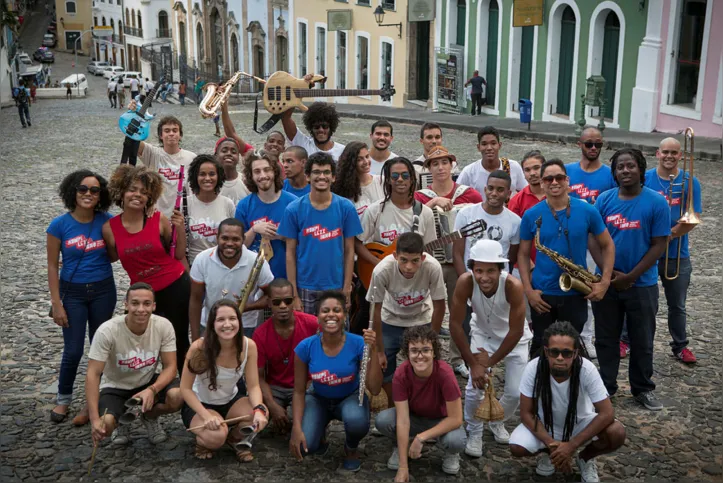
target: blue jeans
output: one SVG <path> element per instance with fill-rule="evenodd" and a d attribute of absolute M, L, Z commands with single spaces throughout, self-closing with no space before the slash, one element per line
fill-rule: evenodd
<path fill-rule="evenodd" d="M 64 346 L 61 363 L 58 386 L 57 405 L 71 405 L 73 389 L 78 367 L 84 351 L 84 343 L 87 323 L 89 338 L 91 342 L 98 327 L 104 322 L 111 318 L 115 309 L 117 297 L 116 287 L 112 276 L 102 281 L 88 284 L 66 282 L 61 280 L 60 285 L 60 294 L 68 320 L 68 327 L 63 329 Z"/>
<path fill-rule="evenodd" d="M 180 94 L 178 95 L 180 103 L 182 106 L 185 105 L 185 94 Z"/>
<path fill-rule="evenodd" d="M 28 126 L 31 122 L 28 103 L 20 103 L 22 104 L 18 104 L 18 110 L 21 122 L 21 123 L 25 128 L 27 122 Z"/>
<path fill-rule="evenodd" d="M 343 422 L 345 433 L 345 447 L 351 449 L 356 449 L 362 438 L 368 434 L 370 426 L 370 411 L 368 399 L 365 395 L 363 407 L 358 405 L 359 394 L 357 390 L 345 398 L 337 399 L 328 399 L 310 391 L 306 393 L 304 412 L 302 422 L 302 428 L 306 441 L 308 450 L 310 454 L 318 450 L 325 433 L 326 428 L 330 421 L 338 420 Z"/>

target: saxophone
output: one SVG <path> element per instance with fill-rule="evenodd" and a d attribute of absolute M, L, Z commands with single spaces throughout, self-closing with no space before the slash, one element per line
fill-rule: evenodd
<path fill-rule="evenodd" d="M 241 292 L 239 299 L 238 306 L 239 312 L 243 314 L 249 297 L 252 292 L 255 291 L 259 276 L 264 263 L 273 257 L 273 251 L 271 248 L 270 242 L 266 239 L 262 238 L 257 256 L 248 279 Z"/>
<path fill-rule="evenodd" d="M 199 105 L 199 110 L 203 118 L 213 118 L 221 107 L 227 102 L 233 89 L 243 75 L 242 71 L 237 73 L 227 81 L 219 85 L 215 83 L 209 83 L 204 86 L 206 93 Z"/>
<path fill-rule="evenodd" d="M 576 264 L 570 259 L 544 246 L 540 241 L 540 231 L 543 217 L 539 217 L 536 221 L 537 229 L 535 237 L 535 248 L 540 252 L 546 255 L 556 264 L 561 268 L 563 272 L 560 276 L 559 281 L 559 285 L 562 290 L 566 292 L 573 289 L 585 295 L 591 294 L 592 289 L 589 284 L 600 282 L 601 276 L 590 273 L 585 267 Z"/>

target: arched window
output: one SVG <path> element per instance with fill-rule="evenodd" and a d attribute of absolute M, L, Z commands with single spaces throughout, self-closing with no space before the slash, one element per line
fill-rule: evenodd
<path fill-rule="evenodd" d="M 130 15 L 129 10 L 130 9 L 126 8 L 125 13 L 125 23 L 127 26 L 130 22 Z"/>
<path fill-rule="evenodd" d="M 158 14 L 158 26 L 159 32 L 158 30 L 157 37 L 163 38 L 170 37 L 170 31 L 168 21 L 168 13 L 162 10 Z"/>
<path fill-rule="evenodd" d="M 122 43 L 123 40 L 123 34 L 124 36 L 123 27 L 123 22 L 119 20 L 118 25 L 119 38 Z"/>
<path fill-rule="evenodd" d="M 231 71 L 235 73 L 239 70 L 239 46 L 236 34 L 235 33 L 231 35 Z"/>
<path fill-rule="evenodd" d="M 199 22 L 196 29 L 197 47 L 197 55 L 199 63 L 204 61 L 205 56 L 204 47 L 204 35 L 203 28 Z"/>
<path fill-rule="evenodd" d="M 110 21 L 110 25 L 113 30 L 113 34 L 115 34 L 115 24 L 114 19 L 111 18 Z"/>
<path fill-rule="evenodd" d="M 104 17 L 102 17 L 102 26 L 106 26 L 106 18 Z"/>
<path fill-rule="evenodd" d="M 136 16 L 135 11 L 133 8 L 131 11 L 131 27 L 135 29 L 136 27 Z"/>
<path fill-rule="evenodd" d="M 141 37 L 143 36 L 142 32 L 143 28 L 142 25 L 141 14 L 139 10 L 137 13 L 137 21 L 139 33 L 139 35 L 137 36 Z"/>

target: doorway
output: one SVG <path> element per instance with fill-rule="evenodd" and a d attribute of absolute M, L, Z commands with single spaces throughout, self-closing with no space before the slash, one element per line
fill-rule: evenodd
<path fill-rule="evenodd" d="M 430 21 L 415 22 L 417 30 L 416 43 L 416 64 L 417 68 L 416 85 L 417 100 L 429 100 L 429 88 L 430 68 L 429 64 L 430 46 Z"/>
<path fill-rule="evenodd" d="M 570 116 L 571 97 L 575 40 L 575 35 L 576 21 L 574 13 L 571 7 L 567 6 L 563 12 L 561 22 L 558 78 L 557 89 L 557 102 L 556 113 L 561 115 Z"/>

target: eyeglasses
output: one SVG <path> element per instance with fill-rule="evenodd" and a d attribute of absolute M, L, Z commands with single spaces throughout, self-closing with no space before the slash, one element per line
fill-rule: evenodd
<path fill-rule="evenodd" d="M 410 348 L 408 352 L 411 357 L 416 357 L 420 355 L 428 356 L 432 354 L 433 352 L 433 348 L 427 347 L 421 348 L 423 349 Z"/>
<path fill-rule="evenodd" d="M 586 142 L 582 144 L 588 149 L 590 149 L 594 147 L 598 149 L 601 149 L 603 146 L 603 142 L 598 142 L 586 141 Z"/>
<path fill-rule="evenodd" d="M 541 180 L 546 184 L 551 184 L 553 180 L 557 182 L 557 183 L 561 183 L 567 179 L 567 175 L 563 174 L 558 174 L 553 176 L 553 175 L 542 177 Z"/>
<path fill-rule="evenodd" d="M 318 123 L 313 125 L 312 128 L 313 130 L 318 129 L 327 129 L 330 127 L 328 123 L 322 122 L 323 123 Z"/>
<path fill-rule="evenodd" d="M 292 305 L 294 301 L 294 297 L 286 297 L 288 298 L 283 298 L 271 299 L 272 305 L 276 306 L 280 306 L 282 302 L 286 305 L 288 306 Z"/>
<path fill-rule="evenodd" d="M 399 180 L 400 176 L 405 181 L 410 179 L 410 174 L 409 172 L 405 172 L 401 173 L 396 172 L 390 174 L 390 178 L 395 181 Z"/>
<path fill-rule="evenodd" d="M 332 171 L 330 170 L 313 170 L 312 169 L 311 174 L 315 176 L 319 176 L 323 175 L 326 176 L 330 176 L 332 175 Z"/>
<path fill-rule="evenodd" d="M 101 188 L 96 186 L 90 187 L 89 187 L 85 185 L 79 185 L 75 188 L 77 192 L 83 194 L 87 193 L 89 190 L 92 195 L 97 195 L 101 192 Z"/>
<path fill-rule="evenodd" d="M 576 350 L 564 349 L 560 350 L 555 348 L 545 348 L 545 353 L 550 357 L 555 359 L 562 355 L 564 359 L 571 359 L 576 354 Z"/>

